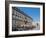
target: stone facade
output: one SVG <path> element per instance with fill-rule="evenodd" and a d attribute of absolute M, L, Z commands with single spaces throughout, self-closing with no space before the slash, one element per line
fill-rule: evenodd
<path fill-rule="evenodd" d="M 32 27 L 32 20 L 33 22 L 32 18 L 25 14 L 24 12 L 17 8 L 13 7 L 12 8 L 12 22 L 13 30 L 16 28 L 20 28 L 27 29 L 28 27 L 28 29 Z"/>

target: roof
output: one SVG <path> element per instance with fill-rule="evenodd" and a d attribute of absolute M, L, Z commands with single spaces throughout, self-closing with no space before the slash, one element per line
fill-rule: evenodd
<path fill-rule="evenodd" d="M 24 15 L 28 17 L 33 20 L 33 19 L 22 11 L 16 7 L 11 7 L 14 9 Z"/>

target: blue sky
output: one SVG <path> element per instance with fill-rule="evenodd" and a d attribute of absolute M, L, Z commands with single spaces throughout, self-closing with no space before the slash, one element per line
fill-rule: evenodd
<path fill-rule="evenodd" d="M 41 21 L 40 20 L 40 8 L 37 8 L 33 7 L 35 8 L 27 7 L 19 7 L 19 9 L 29 16 L 32 17 L 35 22 Z"/>

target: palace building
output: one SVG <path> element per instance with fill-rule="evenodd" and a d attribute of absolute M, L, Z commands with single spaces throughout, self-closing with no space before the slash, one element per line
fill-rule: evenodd
<path fill-rule="evenodd" d="M 15 30 L 24 30 L 31 29 L 32 25 L 32 23 L 33 19 L 22 11 L 18 8 L 16 7 L 12 7 L 12 28 L 13 32 Z"/>

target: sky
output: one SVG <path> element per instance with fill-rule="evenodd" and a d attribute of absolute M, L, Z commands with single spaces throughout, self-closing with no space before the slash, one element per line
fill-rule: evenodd
<path fill-rule="evenodd" d="M 35 8 L 27 7 L 19 7 L 19 9 L 29 16 L 32 17 L 33 21 L 38 22 L 40 21 L 40 8 L 37 8 L 33 7 Z"/>

